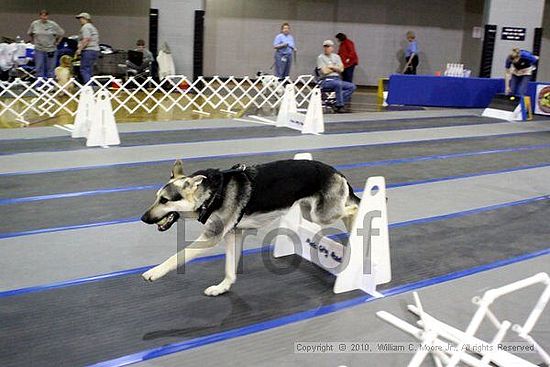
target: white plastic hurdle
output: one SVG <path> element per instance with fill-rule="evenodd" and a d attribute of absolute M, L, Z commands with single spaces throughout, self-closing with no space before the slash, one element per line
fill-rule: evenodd
<path fill-rule="evenodd" d="M 74 128 L 71 134 L 71 137 L 76 138 L 80 138 L 87 137 L 92 122 L 95 106 L 94 94 L 93 90 L 91 86 L 84 86 L 81 92 L 76 114 L 74 122 Z"/>
<path fill-rule="evenodd" d="M 537 365 L 498 347 L 510 329 L 529 344 L 546 365 L 550 365 L 550 356 L 534 338 L 530 335 L 536 323 L 542 314 L 546 305 L 550 299 L 550 278 L 547 273 L 540 273 L 531 277 L 497 288 L 486 291 L 482 297 L 474 297 L 471 301 L 479 306 L 465 332 L 435 318 L 424 311 L 417 293 L 413 293 L 415 300 L 415 305 L 409 305 L 407 309 L 421 318 L 418 322 L 420 329 L 385 311 L 376 312 L 378 317 L 396 327 L 416 337 L 425 347 L 418 350 L 408 365 L 410 367 L 419 367 L 427 356 L 431 354 L 436 366 L 455 367 L 459 363 L 477 367 L 488 367 L 495 364 L 501 367 L 537 367 Z M 545 288 L 523 324 L 513 324 L 509 320 L 499 321 L 495 314 L 490 310 L 490 306 L 499 298 L 536 284 L 543 284 Z M 497 333 L 489 343 L 475 336 L 485 317 L 496 327 Z"/>
<path fill-rule="evenodd" d="M 109 93 L 106 91 L 100 91 L 97 96 L 95 103 L 96 107 L 92 116 L 92 121 L 87 138 L 86 144 L 88 147 L 99 146 L 104 148 L 113 145 L 120 145 L 120 139 L 112 107 Z"/>
<path fill-rule="evenodd" d="M 304 134 L 319 134 L 324 132 L 324 121 L 321 97 L 321 92 L 319 87 L 314 87 L 311 92 L 309 99 L 309 104 L 305 114 L 298 112 L 296 100 L 295 87 L 293 84 L 288 84 L 285 88 L 285 90 L 277 117 L 276 124 L 277 127 L 286 127 L 300 131 Z"/>
<path fill-rule="evenodd" d="M 322 231 L 322 227 L 309 221 L 302 217 L 299 205 L 294 205 L 286 215 L 282 217 L 278 227 L 284 232 L 297 234 L 301 246 L 296 247 L 292 239 L 285 235 L 280 235 L 275 239 L 273 255 L 279 257 L 296 254 L 330 272 L 336 276 L 336 281 L 333 289 L 334 293 L 341 293 L 358 289 L 376 297 L 384 296 L 375 290 L 377 285 L 386 283 L 391 280 L 391 272 L 385 182 L 384 177 L 370 177 L 366 183 L 356 220 L 353 224 L 347 245 L 345 246 L 325 236 Z M 313 159 L 310 153 L 296 155 L 293 159 Z"/>
<path fill-rule="evenodd" d="M 100 90 L 94 99 L 94 93 L 91 87 L 84 87 L 81 96 L 75 119 L 71 137 L 76 138 L 87 138 L 86 145 L 89 147 L 101 146 L 99 147 L 107 147 L 111 145 L 120 145 L 120 139 L 111 103 L 111 97 L 107 90 Z"/>

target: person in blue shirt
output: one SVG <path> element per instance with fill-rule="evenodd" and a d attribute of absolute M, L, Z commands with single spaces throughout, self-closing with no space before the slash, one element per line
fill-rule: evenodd
<path fill-rule="evenodd" d="M 535 66 L 538 62 L 539 57 L 525 50 L 521 50 L 518 48 L 513 48 L 512 51 L 506 60 L 505 67 L 505 93 L 508 95 L 519 95 L 521 96 L 525 94 L 527 90 L 528 83 L 531 79 L 533 70 L 535 70 Z"/>
<path fill-rule="evenodd" d="M 409 30 L 406 35 L 407 41 L 408 41 L 408 45 L 405 51 L 405 60 L 406 64 L 403 70 L 403 74 L 407 74 L 416 75 L 417 73 L 417 67 L 419 63 L 418 52 L 419 52 L 417 43 L 415 33 Z"/>
<path fill-rule="evenodd" d="M 275 50 L 275 74 L 279 79 L 283 79 L 289 76 L 292 59 L 293 54 L 296 50 L 295 42 L 293 37 L 290 33 L 290 27 L 289 23 L 284 22 L 281 27 L 281 33 L 276 36 L 273 42 L 273 46 Z"/>

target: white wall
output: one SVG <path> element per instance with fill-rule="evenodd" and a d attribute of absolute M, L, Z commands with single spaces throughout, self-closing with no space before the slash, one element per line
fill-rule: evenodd
<path fill-rule="evenodd" d="M 254 75 L 257 70 L 267 71 L 273 63 L 272 41 L 283 21 L 289 21 L 298 47 L 297 63 L 292 67 L 291 76 L 312 73 L 317 55 L 322 52 L 321 42 L 341 31 L 355 42 L 361 63 L 356 69 L 355 83 L 362 85 L 376 85 L 379 78 L 401 70 L 403 49 L 406 45 L 405 34 L 408 30 L 415 30 L 420 48 L 420 61 L 419 74 L 431 74 L 442 69 L 447 62 L 457 62 L 461 60 L 465 19 L 465 0 L 450 1 L 440 0 L 425 1 L 419 0 L 400 1 L 396 0 L 383 1 L 365 0 L 300 0 L 296 1 L 286 0 L 207 0 L 206 5 L 204 75 Z"/>
<path fill-rule="evenodd" d="M 503 77 L 504 73 L 504 63 L 512 48 L 517 47 L 531 51 L 533 46 L 534 28 L 542 26 L 543 13 L 545 2 L 544 0 L 488 0 L 488 12 L 485 13 L 486 24 L 492 24 L 497 25 L 497 35 L 493 59 L 491 77 Z M 500 40 L 501 36 L 502 28 L 507 26 L 514 27 L 526 28 L 526 36 L 524 41 L 518 41 Z"/>
<path fill-rule="evenodd" d="M 171 49 L 173 56 L 177 74 L 182 74 L 192 78 L 193 76 L 193 53 L 194 31 L 194 15 L 195 10 L 204 10 L 204 0 L 151 0 L 151 8 L 159 9 L 159 36 L 158 38 L 159 50 L 162 43 L 166 41 Z"/>
<path fill-rule="evenodd" d="M 550 3 L 548 3 L 544 10 L 543 25 L 543 33 L 541 49 L 541 53 L 539 61 L 539 66 L 537 78 L 538 81 L 550 81 Z"/>

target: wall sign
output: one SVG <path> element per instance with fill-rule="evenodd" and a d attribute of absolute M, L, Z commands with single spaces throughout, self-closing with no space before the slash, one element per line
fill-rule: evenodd
<path fill-rule="evenodd" d="M 525 40 L 526 30 L 526 28 L 510 27 L 503 27 L 502 30 L 501 36 L 501 40 L 523 41 Z"/>
<path fill-rule="evenodd" d="M 472 37 L 474 38 L 481 39 L 482 37 L 483 30 L 482 27 L 476 26 L 474 26 L 472 30 Z"/>

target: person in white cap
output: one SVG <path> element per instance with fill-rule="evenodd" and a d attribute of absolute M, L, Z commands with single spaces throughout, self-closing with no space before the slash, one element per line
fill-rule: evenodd
<path fill-rule="evenodd" d="M 80 74 L 84 83 L 87 83 L 93 75 L 93 67 L 99 55 L 100 48 L 99 47 L 99 33 L 96 27 L 92 23 L 90 14 L 84 12 L 77 15 L 76 18 L 80 21 L 81 27 L 79 34 L 79 41 L 76 56 L 80 56 Z"/>
<path fill-rule="evenodd" d="M 56 22 L 48 19 L 49 15 L 47 10 L 41 10 L 39 14 L 39 19 L 34 21 L 31 23 L 27 33 L 32 39 L 35 49 L 34 56 L 36 77 L 44 78 L 53 78 L 57 59 L 57 45 L 65 32 Z"/>
<path fill-rule="evenodd" d="M 356 90 L 356 86 L 352 83 L 343 81 L 340 76 L 344 68 L 341 58 L 338 54 L 333 53 L 334 43 L 332 40 L 325 40 L 323 43 L 323 48 L 324 52 L 317 57 L 317 68 L 321 82 L 321 88 L 325 90 L 335 91 L 336 97 L 335 112 L 346 112 L 344 108 L 346 104 L 349 104 L 352 94 Z"/>

